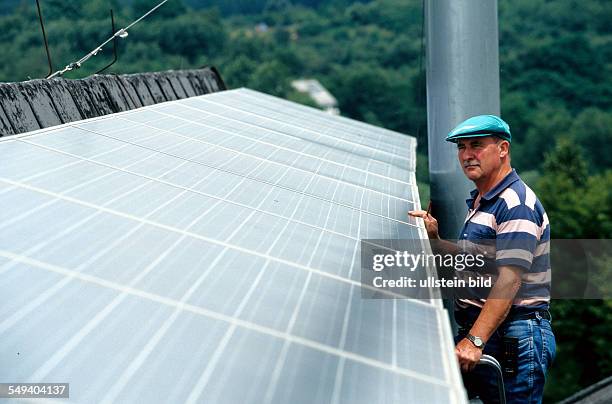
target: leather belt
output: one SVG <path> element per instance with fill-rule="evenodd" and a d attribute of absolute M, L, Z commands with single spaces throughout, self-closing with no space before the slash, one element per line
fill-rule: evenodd
<path fill-rule="evenodd" d="M 517 320 L 540 319 L 551 320 L 551 313 L 547 310 L 538 310 L 533 312 L 527 313 L 515 313 L 517 314 L 510 313 L 505 320 L 505 322 L 517 321 Z"/>

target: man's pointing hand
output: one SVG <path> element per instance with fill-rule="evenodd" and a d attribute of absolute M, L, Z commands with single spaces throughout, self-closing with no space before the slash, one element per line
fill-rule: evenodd
<path fill-rule="evenodd" d="M 409 211 L 408 214 L 409 216 L 423 218 L 426 230 L 430 239 L 439 239 L 438 224 L 437 220 L 426 211 L 422 210 L 417 210 L 413 211 Z"/>

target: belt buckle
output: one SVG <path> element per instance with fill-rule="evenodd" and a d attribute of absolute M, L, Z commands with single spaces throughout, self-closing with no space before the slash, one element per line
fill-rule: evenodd
<path fill-rule="evenodd" d="M 539 311 L 536 311 L 535 314 L 536 319 L 541 320 L 542 320 L 542 317 Z"/>

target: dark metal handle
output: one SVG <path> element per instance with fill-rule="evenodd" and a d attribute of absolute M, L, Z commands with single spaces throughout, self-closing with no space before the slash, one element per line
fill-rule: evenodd
<path fill-rule="evenodd" d="M 111 35 L 113 35 L 113 53 L 114 57 L 112 61 L 107 65 L 95 73 L 95 74 L 99 74 L 104 71 L 110 67 L 116 62 L 118 58 L 117 53 L 117 39 L 114 35 L 116 31 L 115 27 L 115 23 L 113 11 L 114 10 L 110 9 L 111 23 Z"/>
<path fill-rule="evenodd" d="M 504 383 L 503 376 L 503 372 L 501 366 L 497 360 L 493 356 L 487 355 L 483 355 L 477 365 L 478 366 L 488 366 L 493 367 L 497 375 L 498 383 L 499 395 L 499 399 L 501 404 L 505 404 L 506 402 Z"/>

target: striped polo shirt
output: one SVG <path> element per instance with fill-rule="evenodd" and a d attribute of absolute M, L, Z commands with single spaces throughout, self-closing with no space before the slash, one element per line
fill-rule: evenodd
<path fill-rule="evenodd" d="M 528 308 L 548 308 L 550 297 L 551 268 L 550 263 L 550 226 L 545 210 L 533 191 L 522 181 L 514 169 L 509 174 L 492 189 L 480 198 L 479 206 L 473 207 L 478 194 L 478 190 L 472 190 L 470 198 L 466 200 L 468 207 L 468 213 L 459 238 L 459 245 L 464 247 L 470 244 L 477 251 L 479 246 L 493 248 L 494 266 L 513 266 L 522 269 L 522 283 L 512 305 Z M 456 303 L 459 308 L 465 308 L 471 305 L 482 307 L 485 301 L 476 296 L 472 299 L 458 299 Z"/>

